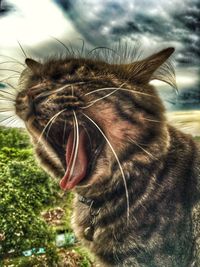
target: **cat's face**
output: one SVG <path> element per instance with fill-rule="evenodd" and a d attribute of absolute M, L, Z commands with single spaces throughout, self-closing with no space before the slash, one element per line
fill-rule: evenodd
<path fill-rule="evenodd" d="M 118 161 L 127 153 L 127 149 L 131 146 L 135 146 L 135 150 L 140 149 L 142 143 L 144 148 L 149 138 L 153 138 L 160 134 L 165 123 L 163 106 L 153 87 L 148 84 L 153 74 L 165 61 L 174 50 L 170 48 L 139 62 L 126 65 L 114 65 L 89 59 L 78 59 L 52 60 L 42 64 L 30 59 L 26 60 L 27 67 L 22 74 L 20 81 L 21 90 L 16 98 L 16 114 L 23 119 L 35 145 L 36 152 L 40 159 L 43 166 L 54 176 L 60 179 L 60 184 L 63 189 L 71 189 L 80 184 L 95 182 L 94 176 L 104 164 L 109 169 L 114 161 Z"/>

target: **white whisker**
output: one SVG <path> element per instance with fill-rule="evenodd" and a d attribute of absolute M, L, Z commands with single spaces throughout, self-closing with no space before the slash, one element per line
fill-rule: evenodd
<path fill-rule="evenodd" d="M 50 91 L 42 93 L 38 95 L 35 99 L 40 98 L 38 97 L 48 96 L 59 92 L 65 89 L 74 85 L 81 84 L 85 84 L 85 82 L 76 82 L 78 83 L 68 84 L 63 86 L 49 92 Z M 72 95 L 73 97 L 73 94 Z"/>
<path fill-rule="evenodd" d="M 11 99 L 7 98 L 0 98 L 0 101 L 5 103 L 6 104 L 8 102 L 15 103 L 15 101 Z"/>
<path fill-rule="evenodd" d="M 17 73 L 19 73 L 20 76 L 21 72 L 16 70 L 8 69 L 0 69 L 2 71 L 9 71 Z"/>
<path fill-rule="evenodd" d="M 72 92 L 72 96 L 74 96 L 74 88 L 72 84 L 71 86 Z"/>
<path fill-rule="evenodd" d="M 0 96 L 4 96 L 4 94 L 9 94 L 7 95 L 14 97 L 12 98 L 14 101 L 15 97 L 15 94 L 11 93 L 12 92 L 4 91 L 0 90 Z"/>
<path fill-rule="evenodd" d="M 88 108 L 97 102 L 103 99 L 108 97 L 109 96 L 113 94 L 117 91 L 125 84 L 127 83 L 123 83 L 119 86 L 121 87 L 115 88 L 112 89 L 114 90 L 110 93 L 109 93 L 106 95 L 93 101 L 91 101 L 91 102 L 88 106 L 81 108 L 83 109 Z M 91 93 L 95 91 L 101 91 L 102 89 L 106 90 L 108 88 L 101 88 L 97 89 L 91 92 L 85 94 L 85 96 L 90 94 Z"/>
<path fill-rule="evenodd" d="M 17 91 L 20 91 L 18 89 L 11 84 L 7 82 L 6 83 L 7 85 L 13 89 Z"/>
<path fill-rule="evenodd" d="M 92 143 L 91 138 L 87 129 L 84 125 L 81 126 L 85 129 L 84 130 L 86 133 L 87 134 L 90 145 L 91 149 L 92 147 Z"/>
<path fill-rule="evenodd" d="M 67 123 L 65 119 L 64 123 L 63 136 L 63 144 L 65 142 L 65 138 L 66 128 L 66 123 Z"/>
<path fill-rule="evenodd" d="M 155 96 L 145 93 L 130 89 L 118 87 L 109 87 L 105 88 L 100 88 L 87 93 L 83 96 L 86 96 L 92 94 L 96 92 L 109 90 L 113 90 L 112 92 L 104 96 L 93 101 L 90 102 L 92 103 L 88 103 L 90 104 L 84 107 L 81 108 L 84 109 L 85 109 L 90 107 L 96 103 L 97 102 L 108 97 L 116 92 L 120 90 L 122 91 L 126 91 L 137 94 L 142 95 L 153 97 L 155 97 Z"/>
<path fill-rule="evenodd" d="M 131 138 L 129 138 L 129 140 L 142 150 L 149 156 L 153 159 L 157 159 L 156 160 L 158 159 L 145 149 L 139 144 Z"/>
<path fill-rule="evenodd" d="M 85 96 L 92 94 L 99 91 L 111 90 L 115 90 L 118 91 L 118 90 L 122 91 L 126 91 L 137 94 L 148 96 L 153 98 L 157 98 L 156 96 L 146 93 L 141 92 L 134 90 L 126 88 L 116 87 L 106 87 L 104 88 L 100 88 L 92 91 L 85 94 Z"/>
<path fill-rule="evenodd" d="M 157 123 L 163 123 L 163 121 L 156 120 L 145 118 L 143 118 L 144 120 Z"/>
<path fill-rule="evenodd" d="M 10 120 L 16 116 L 15 114 L 12 115 L 8 116 L 10 117 L 5 118 L 0 121 L 0 125 L 2 125 L 2 123 L 4 123 L 8 121 L 8 124 Z"/>
<path fill-rule="evenodd" d="M 82 112 L 83 115 L 89 120 L 93 123 L 100 132 L 105 139 L 111 150 L 117 162 L 121 172 L 124 184 L 126 197 L 127 203 L 127 223 L 129 223 L 129 209 L 130 211 L 129 202 L 129 198 L 127 184 L 124 172 L 118 157 L 113 147 L 108 139 L 104 133 L 98 125 L 88 116 L 84 113 Z"/>
<path fill-rule="evenodd" d="M 15 74 L 11 75 L 1 80 L 0 81 L 0 82 L 7 83 L 5 81 L 9 80 L 10 79 L 18 79 L 19 75 L 18 74 Z"/>
<path fill-rule="evenodd" d="M 19 119 L 15 116 L 12 117 L 14 118 L 11 118 L 9 122 L 8 122 L 6 126 L 9 127 L 13 127 L 14 125 L 18 120 Z"/>
<path fill-rule="evenodd" d="M 76 132 L 75 139 L 75 151 L 73 156 L 73 160 L 71 168 L 69 178 L 70 176 L 69 180 L 70 179 L 72 174 L 73 174 L 74 169 L 77 158 L 78 153 L 79 141 L 79 129 L 77 117 L 75 112 L 73 109 L 73 111 L 75 122 L 76 129 L 75 134 Z"/>
<path fill-rule="evenodd" d="M 63 112 L 67 109 L 64 109 L 60 111 L 53 116 L 48 122 L 45 126 L 40 135 L 38 139 L 37 145 L 39 145 L 39 143 L 40 143 L 44 133 L 47 128 L 52 121 Z"/>
<path fill-rule="evenodd" d="M 93 105 L 97 102 L 105 98 L 106 98 L 116 92 L 118 89 L 115 89 L 115 90 L 110 93 L 109 93 L 106 95 L 93 101 L 90 101 L 92 102 L 88 105 L 84 107 L 81 108 L 84 109 L 88 108 Z"/>
<path fill-rule="evenodd" d="M 71 163 L 74 158 L 74 153 L 76 142 L 76 129 L 75 120 L 73 117 L 73 142 L 72 149 L 70 157 L 67 168 L 65 174 L 68 172 L 68 167 L 72 166 L 71 165 Z"/>
<path fill-rule="evenodd" d="M 13 110 L 0 110 L 0 113 L 5 113 L 3 114 L 7 113 L 10 114 L 8 113 L 13 114 L 14 114 Z"/>

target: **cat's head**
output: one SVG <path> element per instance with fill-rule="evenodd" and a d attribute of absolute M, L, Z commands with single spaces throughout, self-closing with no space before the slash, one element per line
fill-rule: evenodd
<path fill-rule="evenodd" d="M 156 78 L 171 84 L 169 77 L 165 76 L 166 70 L 163 66 L 175 49 L 168 48 L 156 54 L 130 64 L 110 64 L 100 60 L 74 57 L 56 60 L 49 60 L 41 64 L 33 59 L 26 59 L 27 68 L 22 73 L 19 84 L 20 90 L 16 98 L 16 113 L 24 122 L 33 140 L 37 154 L 43 166 L 54 176 L 60 179 L 60 184 L 63 189 L 72 189 L 77 185 L 94 182 L 97 175 L 106 166 L 108 171 L 115 162 L 119 165 L 127 153 L 132 153 L 144 160 L 151 155 L 152 142 L 157 138 L 157 152 L 154 147 L 154 151 L 157 155 L 163 150 L 159 143 L 165 144 L 165 139 L 164 129 L 166 124 L 164 114 L 164 108 L 155 90 L 149 83 L 152 79 Z"/>

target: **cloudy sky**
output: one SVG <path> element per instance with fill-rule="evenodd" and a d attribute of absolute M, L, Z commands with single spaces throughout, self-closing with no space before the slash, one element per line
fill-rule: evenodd
<path fill-rule="evenodd" d="M 174 57 L 177 76 L 177 81 L 181 94 L 180 99 L 180 103 L 188 102 L 199 109 L 200 105 L 199 67 L 200 59 L 200 0 L 102 0 L 98 1 L 92 0 L 9 0 L 2 0 L 0 14 L 0 69 L 7 68 L 7 63 L 2 64 L 9 59 L 3 56 L 11 56 L 23 62 L 24 56 L 20 49 L 17 41 L 20 42 L 28 56 L 46 57 L 50 54 L 55 54 L 64 51 L 63 48 L 53 37 L 57 38 L 67 44 L 71 43 L 74 46 L 81 45 L 81 38 L 91 47 L 100 46 L 109 46 L 120 41 L 125 41 L 131 44 L 140 43 L 146 54 L 169 46 L 173 46 L 177 49 Z M 163 85 L 162 94 L 166 99 L 169 92 Z M 0 71 L 0 79 L 9 75 L 7 71 Z M 167 104 L 169 108 L 174 106 L 173 100 Z M 16 69 L 17 65 L 11 67 Z"/>

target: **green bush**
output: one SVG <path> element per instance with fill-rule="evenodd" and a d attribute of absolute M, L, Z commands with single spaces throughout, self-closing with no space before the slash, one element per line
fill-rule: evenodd
<path fill-rule="evenodd" d="M 45 247 L 47 251 L 51 250 L 51 254 L 53 255 L 52 251 L 53 243 L 55 239 L 55 235 L 51 228 L 40 218 L 39 214 L 45 205 L 50 205 L 54 200 L 54 185 L 47 175 L 36 165 L 32 155 L 32 149 L 29 143 L 29 140 L 26 134 L 16 129 L 10 129 L 0 128 L 0 169 L 1 167 L 0 176 L 0 258 L 8 257 L 10 255 L 22 255 L 22 251 L 36 248 Z"/>
<path fill-rule="evenodd" d="M 9 128 L 1 127 L 0 128 L 0 149 L 4 148 L 3 147 L 20 149 L 27 148 L 31 148 L 29 138 L 24 129 Z"/>
<path fill-rule="evenodd" d="M 29 266 L 40 267 L 58 266 L 57 263 L 61 261 L 61 267 L 65 260 L 62 255 L 66 256 L 68 261 L 73 263 L 69 266 L 74 266 L 87 267 L 91 267 L 92 265 L 87 253 L 79 247 L 75 246 L 70 248 L 63 248 L 63 252 L 55 249 L 55 237 L 56 231 L 72 232 L 70 223 L 71 211 L 71 205 L 73 197 L 72 193 L 63 194 L 58 189 L 58 185 L 49 178 L 47 174 L 40 169 L 35 162 L 33 155 L 33 150 L 26 132 L 22 129 L 9 129 L 0 127 L 0 267 L 14 266 L 17 267 L 25 267 Z M 41 211 L 53 209 L 58 206 L 65 210 L 65 214 L 61 225 L 51 227 L 40 217 Z M 40 255 L 34 254 L 28 257 L 23 257 L 21 252 L 35 248 L 35 252 L 41 247 L 45 248 L 45 254 Z"/>

